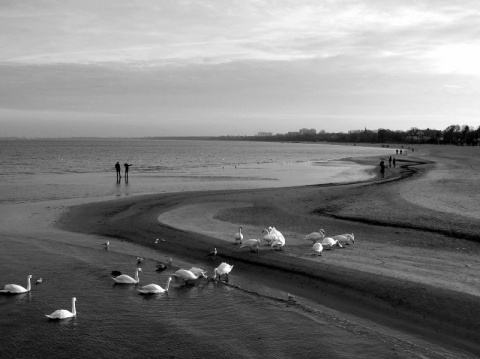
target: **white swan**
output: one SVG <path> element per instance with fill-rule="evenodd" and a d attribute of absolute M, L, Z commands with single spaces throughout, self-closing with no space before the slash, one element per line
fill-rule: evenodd
<path fill-rule="evenodd" d="M 351 234 L 345 233 L 347 234 L 338 235 L 331 237 L 334 239 L 338 240 L 341 244 L 346 245 L 354 244 L 354 235 L 352 232 Z"/>
<path fill-rule="evenodd" d="M 164 290 L 160 285 L 154 284 L 149 284 L 140 288 L 136 290 L 140 292 L 140 293 L 147 294 L 152 294 L 168 292 L 170 283 L 172 279 L 171 277 L 168 277 Z"/>
<path fill-rule="evenodd" d="M 139 277 L 138 273 L 142 271 L 142 269 L 141 268 L 137 268 L 135 272 L 135 278 L 133 278 L 125 274 L 122 274 L 116 277 L 112 277 L 112 278 L 116 283 L 123 284 L 137 284 L 139 281 Z"/>
<path fill-rule="evenodd" d="M 274 234 L 271 233 L 271 228 L 273 227 L 269 227 L 269 229 L 264 229 L 263 228 L 262 233 L 266 233 L 267 234 L 263 236 L 263 241 L 264 239 L 267 243 L 267 245 L 271 245 L 271 244 L 275 239 L 276 238 Z"/>
<path fill-rule="evenodd" d="M 5 285 L 3 290 L 0 290 L 0 294 L 1 293 L 19 294 L 29 292 L 31 289 L 31 283 L 30 281 L 32 277 L 32 275 L 28 275 L 27 280 L 27 288 L 25 288 L 19 285 L 15 284 L 7 284 Z"/>
<path fill-rule="evenodd" d="M 324 249 L 330 249 L 335 245 L 341 248 L 343 248 L 343 247 L 339 242 L 339 241 L 330 237 L 327 237 L 325 238 L 318 243 L 321 243 L 323 245 Z"/>
<path fill-rule="evenodd" d="M 45 316 L 51 319 L 65 319 L 70 318 L 76 316 L 76 310 L 75 305 L 76 299 L 74 296 L 72 299 L 72 310 L 71 312 L 67 310 L 62 309 L 54 311 L 52 314 L 48 315 Z"/>
<path fill-rule="evenodd" d="M 318 243 L 314 243 L 312 249 L 318 254 L 316 255 L 321 255 L 321 253 L 323 250 L 323 246 L 322 244 L 317 242 Z"/>
<path fill-rule="evenodd" d="M 228 283 L 228 275 L 231 271 L 233 269 L 233 265 L 229 265 L 228 263 L 224 262 L 222 262 L 218 267 L 214 269 L 214 275 L 213 280 L 217 279 L 217 274 L 218 276 L 218 280 L 221 280 L 221 276 L 223 275 L 226 276 L 226 280 Z"/>
<path fill-rule="evenodd" d="M 259 250 L 259 246 L 261 242 L 261 240 L 257 239 L 249 239 L 242 241 L 240 248 L 250 247 L 251 252 L 255 252 L 255 247 L 258 254 Z"/>
<path fill-rule="evenodd" d="M 197 279 L 201 276 L 207 278 L 205 274 L 206 272 L 199 268 L 193 267 L 192 266 L 191 270 L 181 269 L 178 270 L 171 276 L 180 279 L 182 279 L 185 285 L 188 284 L 188 281 L 196 280 Z"/>
<path fill-rule="evenodd" d="M 269 227 L 270 233 L 271 233 L 275 236 L 275 240 L 269 245 L 273 247 L 277 250 L 282 250 L 282 248 L 285 244 L 285 239 L 281 232 L 280 232 L 273 227 Z"/>
<path fill-rule="evenodd" d="M 243 238 L 243 236 L 242 231 L 241 233 L 243 227 L 241 226 L 239 226 L 239 231 L 234 235 L 235 243 L 233 244 L 238 244 L 238 242 L 242 242 Z"/>
<path fill-rule="evenodd" d="M 305 240 L 311 240 L 313 244 L 314 243 L 325 238 L 325 232 L 323 229 L 319 229 L 319 231 L 317 232 L 313 232 L 309 234 L 304 237 Z"/>

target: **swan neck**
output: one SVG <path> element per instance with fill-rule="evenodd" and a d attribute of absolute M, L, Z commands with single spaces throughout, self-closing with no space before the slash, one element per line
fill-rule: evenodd
<path fill-rule="evenodd" d="M 27 281 L 27 291 L 30 291 L 31 289 L 31 280 L 30 276 L 28 276 Z"/>
<path fill-rule="evenodd" d="M 139 279 L 139 272 L 138 268 L 135 272 L 135 279 L 138 283 Z"/>
<path fill-rule="evenodd" d="M 165 291 L 168 291 L 169 290 L 169 286 L 171 281 L 171 277 L 170 276 L 167 280 L 166 286 L 165 287 Z"/>
<path fill-rule="evenodd" d="M 76 315 L 75 299 L 72 299 L 72 314 L 75 315 Z"/>

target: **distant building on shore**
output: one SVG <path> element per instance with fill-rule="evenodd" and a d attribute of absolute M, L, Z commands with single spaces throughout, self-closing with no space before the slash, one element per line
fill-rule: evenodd
<path fill-rule="evenodd" d="M 299 130 L 300 135 L 301 134 L 308 135 L 316 135 L 316 131 L 315 129 L 311 129 L 303 128 Z"/>
<path fill-rule="evenodd" d="M 273 136 L 273 133 L 271 132 L 258 132 L 257 136 L 264 137 L 269 136 Z"/>

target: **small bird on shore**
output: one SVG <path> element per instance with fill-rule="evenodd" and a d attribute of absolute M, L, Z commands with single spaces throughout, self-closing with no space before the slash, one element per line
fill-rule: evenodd
<path fill-rule="evenodd" d="M 109 243 L 110 245 L 109 241 L 106 242 L 101 245 L 106 249 L 110 248 L 109 247 Z"/>
<path fill-rule="evenodd" d="M 289 302 L 293 302 L 296 301 L 296 296 L 289 293 L 287 293 L 287 298 Z"/>
<path fill-rule="evenodd" d="M 214 250 L 207 254 L 205 257 L 211 257 L 213 261 L 214 260 L 216 259 L 217 252 L 217 250 L 215 247 Z"/>
<path fill-rule="evenodd" d="M 239 243 L 239 242 L 241 243 L 243 239 L 243 236 L 242 231 L 241 233 L 243 227 L 241 226 L 239 226 L 239 231 L 234 235 L 235 243 L 234 243 L 235 245 Z"/>
<path fill-rule="evenodd" d="M 137 264 L 143 263 L 142 262 L 146 259 L 143 257 L 137 257 Z"/>
<path fill-rule="evenodd" d="M 156 244 L 160 241 L 159 238 L 157 238 L 154 243 Z"/>

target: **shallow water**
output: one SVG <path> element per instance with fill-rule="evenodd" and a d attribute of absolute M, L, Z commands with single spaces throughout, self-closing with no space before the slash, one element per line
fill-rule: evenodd
<path fill-rule="evenodd" d="M 13 172 L 2 176 L 9 184 L 1 189 L 3 201 L 0 213 L 0 284 L 13 283 L 26 286 L 26 276 L 43 277 L 43 283 L 33 286 L 31 293 L 16 295 L 0 295 L 1 358 L 65 357 L 74 358 L 94 357 L 99 358 L 172 357 L 187 358 L 434 358 L 456 358 L 468 356 L 450 348 L 354 318 L 300 298 L 294 303 L 288 302 L 286 293 L 264 286 L 259 278 L 243 277 L 232 271 L 229 285 L 200 279 L 195 285 L 183 286 L 173 282 L 168 294 L 146 296 L 138 293 L 134 285 L 115 285 L 109 274 L 114 269 L 133 276 L 137 255 L 146 257 L 140 276 L 140 285 L 155 283 L 164 286 L 168 276 L 180 267 L 201 266 L 212 275 L 215 262 L 186 263 L 182 258 L 175 258 L 172 266 L 163 272 L 155 272 L 156 260 L 164 260 L 164 253 L 111 238 L 111 250 L 104 250 L 101 245 L 106 239 L 56 230 L 48 223 L 68 205 L 89 201 L 143 193 L 180 190 L 232 188 L 255 185 L 271 186 L 272 182 L 288 183 L 298 176 L 291 168 L 303 168 L 306 178 L 313 180 L 305 173 L 314 173 L 321 179 L 322 166 L 313 166 L 315 158 L 303 152 L 305 148 L 292 146 L 283 155 L 280 144 L 274 152 L 279 158 L 264 163 L 241 161 L 243 155 L 229 161 L 230 168 L 206 165 L 167 170 L 165 174 L 132 171 L 130 183 L 116 184 L 109 168 L 98 163 L 88 165 L 93 171 L 69 170 L 47 161 L 53 150 L 62 147 L 63 157 L 74 163 L 81 163 L 82 154 L 90 153 L 91 143 L 76 144 L 70 150 L 67 144 L 49 143 L 50 149 L 22 147 L 15 148 L 17 155 L 7 167 Z M 52 321 L 44 316 L 58 309 L 71 310 L 71 297 L 76 297 L 77 317 L 62 321 Z M 107 150 L 103 144 L 102 155 L 113 165 L 113 158 L 125 156 L 127 152 L 117 152 L 118 142 L 112 142 Z M 233 144 L 223 153 L 246 151 L 268 153 L 267 148 L 253 149 L 249 146 Z M 139 158 L 153 150 L 135 144 L 125 146 L 130 152 L 137 148 Z M 28 154 L 36 154 L 36 163 L 43 164 L 37 168 L 25 158 Z M 304 162 L 280 162 L 282 158 L 306 157 Z M 209 151 L 215 155 L 219 150 L 216 143 Z M 340 169 L 346 179 L 352 170 Z M 15 161 L 23 165 L 16 168 Z"/>

